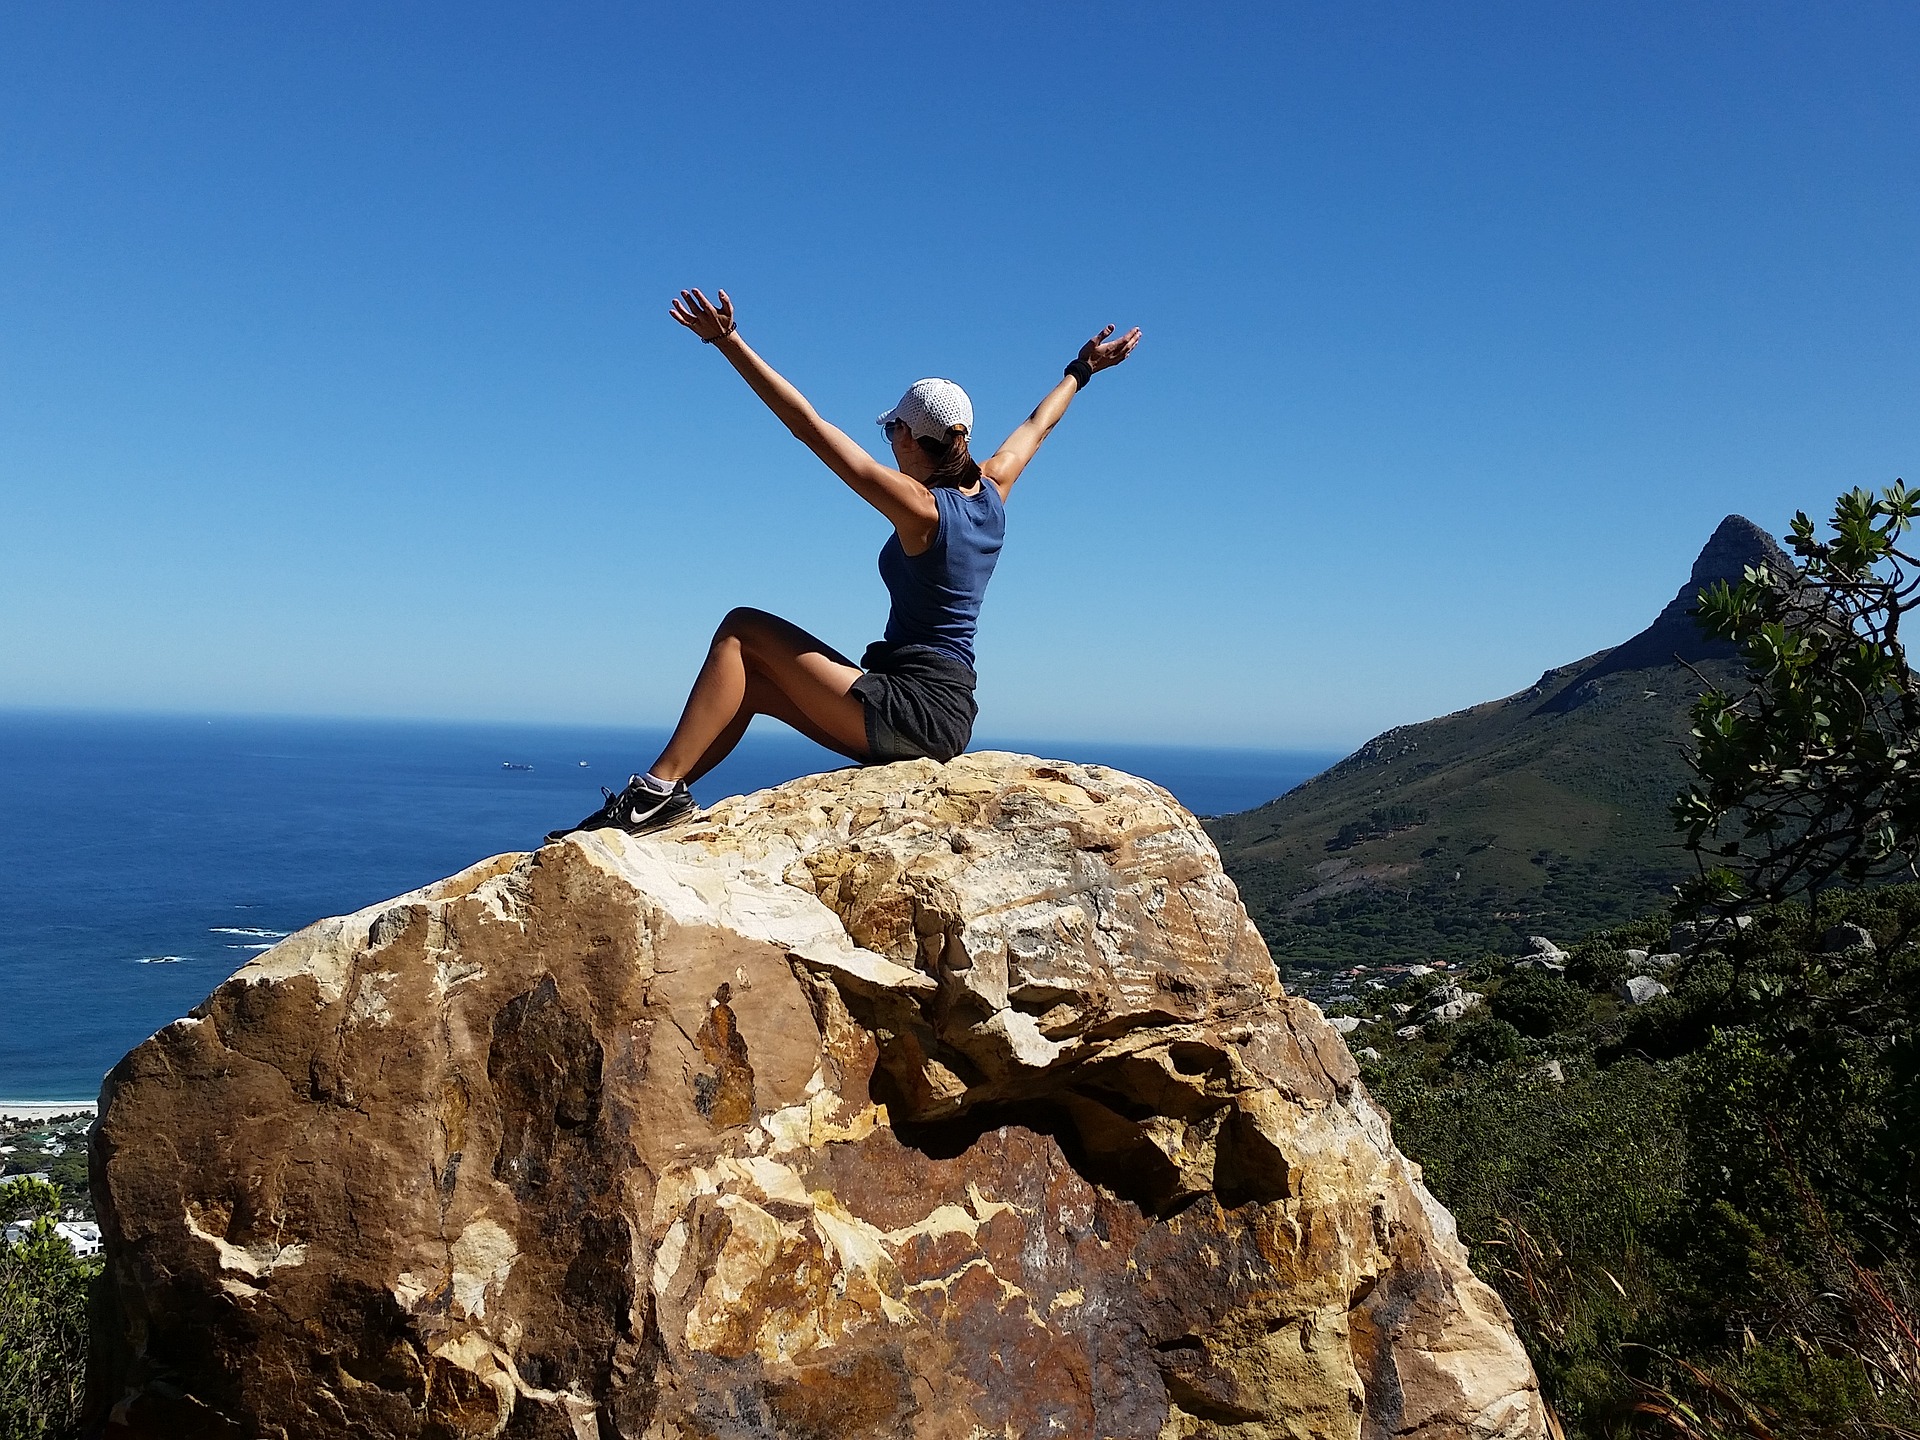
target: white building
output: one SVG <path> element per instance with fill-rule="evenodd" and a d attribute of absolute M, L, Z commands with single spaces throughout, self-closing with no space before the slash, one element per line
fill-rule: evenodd
<path fill-rule="evenodd" d="M 53 1226 L 55 1235 L 64 1240 L 78 1257 L 97 1255 L 101 1248 L 101 1236 L 98 1224 L 90 1221 L 61 1221 Z M 6 1244 L 16 1245 L 25 1240 L 31 1229 L 31 1221 L 17 1221 L 6 1225 L 4 1233 Z"/>

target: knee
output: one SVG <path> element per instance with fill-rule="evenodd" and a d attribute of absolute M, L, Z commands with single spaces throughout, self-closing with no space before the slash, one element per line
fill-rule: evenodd
<path fill-rule="evenodd" d="M 736 607 L 728 612 L 715 632 L 714 639 L 716 643 L 727 640 L 735 640 L 750 648 L 755 640 L 766 634 L 775 618 L 767 612 L 750 607 Z"/>

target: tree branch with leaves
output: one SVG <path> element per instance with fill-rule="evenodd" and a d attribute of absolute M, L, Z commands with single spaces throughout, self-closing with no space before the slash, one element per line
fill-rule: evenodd
<path fill-rule="evenodd" d="M 1720 581 L 1699 595 L 1698 622 L 1708 634 L 1738 644 L 1749 674 L 1745 693 L 1708 689 L 1692 707 L 1694 748 L 1687 758 L 1697 778 L 1674 801 L 1673 814 L 1702 870 L 1683 897 L 1700 906 L 1776 900 L 1841 879 L 1852 883 L 1920 871 L 1920 696 L 1901 638 L 1901 620 L 1920 600 L 1920 559 L 1902 544 L 1920 509 L 1920 493 L 1897 481 L 1882 493 L 1855 489 L 1836 501 L 1826 539 L 1803 511 L 1795 516 L 1786 542 L 1799 561 L 1791 575 L 1750 566 L 1737 586 Z"/>

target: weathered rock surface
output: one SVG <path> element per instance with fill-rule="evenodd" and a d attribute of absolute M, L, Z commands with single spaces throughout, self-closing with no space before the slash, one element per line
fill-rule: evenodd
<path fill-rule="evenodd" d="M 1871 953 L 1875 943 L 1872 933 L 1860 925 L 1848 922 L 1844 922 L 1828 927 L 1822 934 L 1819 944 L 1819 951 L 1826 954 Z"/>
<path fill-rule="evenodd" d="M 1648 1003 L 1670 993 L 1668 987 L 1643 974 L 1619 979 L 1613 987 L 1616 998 L 1629 1005 L 1636 1006 Z"/>
<path fill-rule="evenodd" d="M 1513 968 L 1517 970 L 1540 968 L 1551 974 L 1563 974 L 1569 959 L 1569 955 L 1546 936 L 1528 936 L 1521 954 L 1513 961 Z"/>
<path fill-rule="evenodd" d="M 1752 916 L 1743 914 L 1729 917 L 1716 917 L 1706 920 L 1675 923 L 1669 930 L 1668 947 L 1669 952 L 1687 952 L 1699 948 L 1717 948 L 1731 938 L 1737 931 L 1746 929 L 1752 922 Z"/>
<path fill-rule="evenodd" d="M 1456 982 L 1438 987 L 1427 995 L 1427 1003 L 1430 1008 L 1422 1023 L 1453 1024 L 1481 1005 L 1485 998 L 1482 993 L 1465 991 Z"/>
<path fill-rule="evenodd" d="M 1497 1296 L 1471 1276 L 1451 1223 L 1395 1148 L 1340 1039 L 1310 1002 L 1287 996 L 1199 825 L 1156 787 L 1104 769 L 982 754 L 814 777 L 726 803 L 697 823 L 639 841 L 605 832 L 491 860 L 409 896 L 312 927 L 261 956 L 108 1076 L 92 1157 L 108 1263 L 88 1400 L 95 1433 L 148 1437 L 546 1437 L 706 1440 L 764 1437 L 1540 1437 L 1546 1425 L 1532 1372 Z"/>

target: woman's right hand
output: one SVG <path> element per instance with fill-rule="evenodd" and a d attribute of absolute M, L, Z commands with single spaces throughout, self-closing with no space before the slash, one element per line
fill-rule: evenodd
<path fill-rule="evenodd" d="M 696 334 L 703 342 L 711 343 L 732 333 L 736 329 L 733 304 L 724 289 L 717 291 L 720 303 L 717 309 L 698 288 L 681 291 L 670 307 L 671 317 Z"/>

